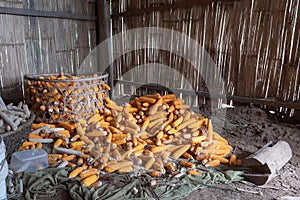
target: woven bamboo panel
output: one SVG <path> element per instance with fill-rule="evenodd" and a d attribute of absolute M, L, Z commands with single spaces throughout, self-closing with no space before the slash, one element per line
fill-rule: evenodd
<path fill-rule="evenodd" d="M 75 20 L 71 19 L 22 16 L 6 14 L 0 14 L 0 93 L 6 101 L 17 101 L 22 98 L 22 79 L 25 74 L 48 73 L 57 73 L 62 71 L 68 73 L 74 73 L 88 53 L 96 46 L 96 22 L 92 20 Z M 28 9 L 53 12 L 70 13 L 84 15 L 95 16 L 95 1 L 79 0 L 16 0 L 12 1 L 8 0 L 1 0 L 0 6 L 11 8 Z"/>
<path fill-rule="evenodd" d="M 274 1 L 270 0 L 264 1 L 257 0 L 251 1 L 244 0 L 236 1 L 204 1 L 192 0 L 186 1 L 170 0 L 145 0 L 141 1 L 135 0 L 120 0 L 112 2 L 113 18 L 113 34 L 139 27 L 163 27 L 182 32 L 190 36 L 201 44 L 213 59 L 218 67 L 222 72 L 227 94 L 245 97 L 268 99 L 283 101 L 292 101 L 296 102 L 300 100 L 300 51 L 299 47 L 300 37 L 300 0 L 280 0 Z M 154 60 L 173 67 L 183 73 L 189 72 L 192 68 L 189 64 L 182 61 L 179 56 L 150 52 L 154 50 L 146 50 L 142 52 L 132 52 L 124 56 L 115 62 L 115 74 L 117 78 L 138 64 Z M 192 79 L 194 89 L 206 90 L 205 86 L 201 80 L 191 74 L 186 74 L 187 78 Z M 120 94 L 126 92 L 126 87 L 118 89 Z"/>

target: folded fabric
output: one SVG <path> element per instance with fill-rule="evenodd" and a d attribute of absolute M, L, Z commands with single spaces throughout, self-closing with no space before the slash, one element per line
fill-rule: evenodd
<path fill-rule="evenodd" d="M 18 179 L 23 179 L 24 192 L 21 198 L 19 195 L 18 199 L 24 199 L 28 200 L 33 199 L 38 199 L 39 195 L 54 195 L 59 187 L 68 191 L 72 199 L 80 200 L 101 199 L 106 199 L 110 200 L 115 199 L 157 199 L 179 199 L 189 195 L 193 191 L 220 183 L 228 184 L 232 182 L 241 181 L 243 172 L 230 170 L 222 172 L 215 169 L 210 169 L 205 173 L 198 175 L 187 175 L 182 178 L 168 177 L 164 177 L 154 178 L 147 175 L 135 176 L 132 174 L 109 174 L 101 175 L 102 185 L 98 188 L 89 187 L 87 188 L 80 185 L 80 178 L 71 179 L 67 176 L 72 169 L 68 168 L 59 169 L 54 168 L 41 170 L 31 173 L 20 173 L 16 175 L 15 182 L 18 183 Z M 154 179 L 158 184 L 155 186 L 151 186 L 151 183 Z M 17 184 L 15 188 L 19 188 Z M 14 194 L 10 196 L 13 198 Z M 16 194 L 19 191 L 15 191 Z"/>

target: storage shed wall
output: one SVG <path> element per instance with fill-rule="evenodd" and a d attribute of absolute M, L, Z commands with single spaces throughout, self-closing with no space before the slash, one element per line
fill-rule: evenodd
<path fill-rule="evenodd" d="M 198 0 L 189 0 L 185 1 L 179 0 L 121 0 L 112 2 L 113 34 L 140 27 L 163 27 L 184 33 L 199 42 L 211 56 L 223 74 L 227 94 L 252 99 L 263 99 L 279 105 L 283 102 L 292 102 L 292 106 L 299 106 L 300 94 L 300 9 L 300 0 L 252 0 L 228 1 Z M 136 52 L 123 56 L 115 65 L 115 74 L 118 78 L 126 71 L 130 70 L 135 64 L 152 60 L 160 61 L 167 60 L 166 64 L 173 67 L 182 72 L 190 70 L 192 66 L 186 63 L 174 64 L 182 59 L 178 56 L 166 54 L 159 59 L 155 59 L 156 54 L 149 52 L 153 50 L 145 50 L 144 53 Z M 204 92 L 208 89 L 199 80 L 193 79 L 194 88 L 198 88 Z"/>

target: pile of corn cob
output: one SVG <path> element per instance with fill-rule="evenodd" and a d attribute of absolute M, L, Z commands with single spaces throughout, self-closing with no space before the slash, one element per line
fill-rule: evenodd
<path fill-rule="evenodd" d="M 178 98 L 173 94 L 162 96 L 159 93 L 154 95 L 149 95 L 134 99 L 124 106 L 119 106 L 108 98 L 105 99 L 106 103 L 106 107 L 102 114 L 96 114 L 87 120 L 80 119 L 76 124 L 62 122 L 56 125 L 50 124 L 34 124 L 32 133 L 28 137 L 29 141 L 24 143 L 20 149 L 22 150 L 30 148 L 41 148 L 43 143 L 53 143 L 53 153 L 49 155 L 49 163 L 51 167 L 74 167 L 75 169 L 68 175 L 73 178 L 79 175 L 82 179 L 82 184 L 86 186 L 92 185 L 96 187 L 100 185 L 99 176 L 100 172 L 113 173 L 111 172 L 125 173 L 135 171 L 143 171 L 153 176 L 160 176 L 164 174 L 176 174 L 180 173 L 176 165 L 186 168 L 188 174 L 201 174 L 195 167 L 195 163 L 201 163 L 207 167 L 213 167 L 230 162 L 231 165 L 241 165 L 240 160 L 237 161 L 234 155 L 229 160 L 225 158 L 231 152 L 232 148 L 224 138 L 214 131 L 210 120 L 192 111 L 188 110 L 189 106 L 185 104 L 183 100 Z"/>

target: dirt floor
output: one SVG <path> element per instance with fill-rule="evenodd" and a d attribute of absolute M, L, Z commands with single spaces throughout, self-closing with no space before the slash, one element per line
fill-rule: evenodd
<path fill-rule="evenodd" d="M 256 151 L 268 142 L 272 141 L 275 143 L 280 140 L 288 142 L 291 147 L 293 152 L 293 156 L 289 163 L 284 166 L 283 169 L 278 172 L 278 176 L 266 185 L 260 187 L 254 186 L 250 186 L 238 183 L 227 185 L 218 185 L 218 187 L 233 189 L 242 189 L 248 192 L 234 192 L 230 190 L 226 190 L 217 188 L 208 188 L 203 190 L 195 191 L 188 197 L 184 198 L 184 200 L 212 199 L 239 199 L 243 200 L 276 199 L 281 199 L 285 196 L 300 197 L 300 124 L 296 125 L 281 123 L 271 114 L 266 113 L 264 110 L 254 107 L 244 106 L 240 106 L 233 109 L 228 109 L 224 128 L 222 134 L 229 142 L 232 146 L 236 148 L 236 153 L 242 157 L 244 157 Z"/>
<path fill-rule="evenodd" d="M 278 172 L 278 176 L 266 185 L 260 187 L 247 185 L 238 183 L 227 185 L 219 185 L 201 190 L 195 191 L 183 200 L 211 200 L 216 199 L 220 200 L 233 199 L 253 200 L 268 199 L 284 199 L 285 196 L 300 197 L 300 124 L 293 125 L 285 123 L 278 122 L 274 116 L 265 112 L 261 109 L 254 107 L 244 106 L 240 106 L 233 109 L 228 109 L 224 127 L 220 134 L 230 141 L 229 142 L 232 146 L 236 148 L 235 152 L 241 157 L 248 155 L 256 151 L 268 142 L 272 141 L 275 143 L 280 140 L 283 140 L 289 143 L 293 152 L 293 156 L 289 163 L 285 165 L 283 169 Z M 60 191 L 53 197 L 47 197 L 39 198 L 44 200 L 57 199 L 69 199 L 68 194 L 64 191 Z M 238 192 L 233 190 L 233 189 L 246 190 Z M 216 125 L 215 128 L 219 132 L 218 128 Z"/>

